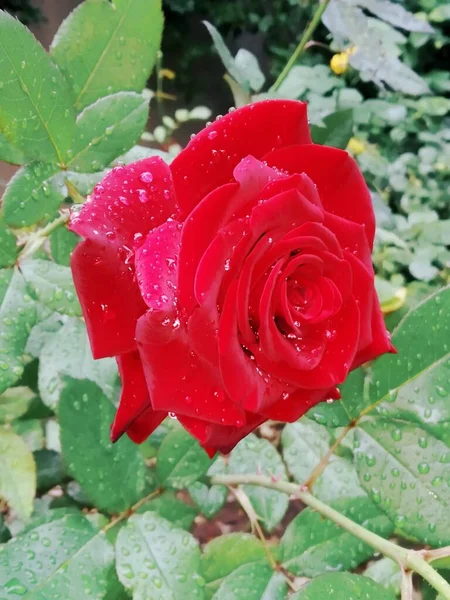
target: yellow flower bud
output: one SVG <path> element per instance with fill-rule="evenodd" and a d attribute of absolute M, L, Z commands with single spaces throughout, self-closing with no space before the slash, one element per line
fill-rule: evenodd
<path fill-rule="evenodd" d="M 356 138 L 352 137 L 349 141 L 347 146 L 347 150 L 352 154 L 356 156 L 364 152 L 366 147 L 365 148 L 365 144 Z"/>
<path fill-rule="evenodd" d="M 349 57 L 347 52 L 342 52 L 337 54 L 333 55 L 330 62 L 330 67 L 333 72 L 338 75 L 344 74 L 348 69 L 349 61 Z"/>

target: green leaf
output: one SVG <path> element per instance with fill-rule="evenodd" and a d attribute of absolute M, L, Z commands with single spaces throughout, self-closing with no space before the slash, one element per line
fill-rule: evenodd
<path fill-rule="evenodd" d="M 34 294 L 37 300 L 47 307 L 53 312 L 58 312 L 70 316 L 81 316 L 81 308 L 79 304 L 75 290 L 70 268 L 56 264 L 48 260 L 36 259 L 29 259 L 21 262 L 20 267 L 23 276 L 29 288 Z"/>
<path fill-rule="evenodd" d="M 14 272 L 12 269 L 0 269 L 0 306 L 3 301 Z"/>
<path fill-rule="evenodd" d="M 334 600 L 395 600 L 396 596 L 392 593 L 373 581 L 373 580 L 363 576 L 346 573 L 330 573 L 316 578 L 291 597 L 290 600 L 329 600 L 330 597 Z"/>
<path fill-rule="evenodd" d="M 428 298 L 408 313 L 393 333 L 392 342 L 397 349 L 398 355 L 384 355 L 376 361 L 371 374 L 372 383 L 369 400 L 370 404 L 384 400 L 394 400 L 399 388 L 409 382 L 444 357 L 450 355 L 449 341 L 450 337 L 450 287 L 446 287 Z"/>
<path fill-rule="evenodd" d="M 70 266 L 70 258 L 72 252 L 79 241 L 79 238 L 76 234 L 64 227 L 60 227 L 54 230 L 50 236 L 50 245 L 52 257 L 56 263 L 66 266 Z"/>
<path fill-rule="evenodd" d="M 0 498 L 4 499 L 21 520 L 25 520 L 32 514 L 36 485 L 36 469 L 32 453 L 24 441 L 16 434 L 10 430 L 0 429 Z"/>
<path fill-rule="evenodd" d="M 384 557 L 369 565 L 365 570 L 363 574 L 367 577 L 369 577 L 384 587 L 388 589 L 397 595 L 400 595 L 401 583 L 402 576 L 400 568 L 398 564 L 389 558 Z"/>
<path fill-rule="evenodd" d="M 284 428 L 282 435 L 283 457 L 288 467 L 289 471 L 297 482 L 301 484 L 305 482 L 327 452 L 332 442 L 330 434 L 327 428 L 304 417 L 295 423 L 289 424 Z M 332 454 L 323 472 L 314 484 L 312 490 L 316 496 L 326 502 L 332 501 L 341 498 L 349 498 L 366 495 L 360 485 L 355 468 L 347 459 Z"/>
<path fill-rule="evenodd" d="M 248 87 L 255 92 L 259 92 L 265 83 L 265 77 L 259 65 L 258 60 L 254 54 L 244 48 L 240 48 L 236 54 L 234 61 L 236 68 L 242 73 L 245 78 L 245 82 L 248 82 Z"/>
<path fill-rule="evenodd" d="M 15 269 L 0 308 L 0 394 L 8 388 L 14 385 L 22 375 L 24 367 L 24 359 L 23 355 L 29 334 L 37 319 L 36 304 L 28 294 L 25 282 L 19 270 Z"/>
<path fill-rule="evenodd" d="M 95 384 L 89 381 L 69 380 L 61 394 L 59 409 L 59 418 L 61 430 L 61 441 L 64 460 L 71 472 L 98 509 L 110 512 L 119 512 L 131 506 L 142 496 L 145 488 L 145 463 L 136 446 L 127 438 L 122 438 L 114 445 L 110 442 L 109 429 L 115 412 L 112 404 Z"/>
<path fill-rule="evenodd" d="M 0 14 L 0 79 L 2 86 L 0 97 L 0 128 L 7 139 L 30 159 L 41 160 L 63 164 L 72 140 L 75 122 L 68 88 L 60 72 L 28 29 L 3 10 Z"/>
<path fill-rule="evenodd" d="M 0 131 L 0 160 L 12 164 L 19 165 L 23 164 L 27 162 L 25 157 L 22 151 L 18 149 L 11 145 Z"/>
<path fill-rule="evenodd" d="M 58 171 L 58 166 L 36 162 L 27 165 L 18 170 L 8 183 L 2 200 L 2 213 L 5 223 L 14 227 L 22 227 L 29 226 L 54 215 L 64 198 L 62 194 L 57 191 L 50 180 Z"/>
<path fill-rule="evenodd" d="M 160 0 L 116 0 L 112 3 L 107 0 L 86 0 L 68 16 L 59 29 L 52 43 L 51 53 L 73 90 L 73 97 L 75 108 L 80 110 L 104 96 L 121 91 L 142 91 L 152 71 L 160 44 L 163 25 L 163 17 Z"/>
<path fill-rule="evenodd" d="M 76 318 L 68 318 L 58 331 L 46 339 L 41 351 L 40 356 L 38 380 L 40 396 L 45 404 L 53 409 L 57 407 L 60 394 L 64 386 L 64 376 L 88 379 L 100 386 L 104 393 L 111 399 L 117 377 L 117 368 L 114 360 L 109 358 L 94 361 L 92 355 L 84 323 Z"/>
<path fill-rule="evenodd" d="M 432 97 L 421 98 L 417 102 L 416 107 L 419 112 L 422 113 L 433 116 L 444 116 L 450 112 L 450 99 L 440 96 L 434 96 Z"/>
<path fill-rule="evenodd" d="M 6 390 L 0 396 L 0 422 L 11 422 L 26 413 L 33 399 L 37 396 L 33 391 L 26 387 L 22 386 L 12 387 Z"/>
<path fill-rule="evenodd" d="M 393 521 L 398 528 L 425 543 L 436 546 L 446 545 L 450 543 L 450 491 L 446 482 L 450 479 L 450 447 L 442 441 L 427 433 L 423 428 L 401 421 L 377 418 L 365 421 L 358 426 L 355 436 L 354 449 L 356 464 L 361 483 L 372 499 Z"/>
<path fill-rule="evenodd" d="M 133 92 L 119 92 L 98 100 L 93 104 L 84 109 L 77 119 L 73 149 L 73 157 L 70 161 L 69 166 L 73 171 L 94 172 L 106 167 L 117 157 L 129 150 L 139 138 L 147 123 L 149 107 L 148 100 Z"/>
<path fill-rule="evenodd" d="M 44 524 L 12 540 L 0 549 L 0 585 L 6 600 L 15 600 L 19 597 L 24 597 L 28 600 L 42 600 L 53 597 L 64 598 L 105 598 L 108 573 L 113 566 L 114 554 L 111 544 L 107 541 L 103 532 L 97 532 L 87 519 L 80 515 L 68 515 L 53 522 Z M 21 563 L 20 572 L 12 567 Z"/>
<path fill-rule="evenodd" d="M 235 447 L 230 456 L 229 463 L 229 473 L 246 474 L 261 472 L 262 474 L 287 479 L 286 469 L 280 456 L 273 446 L 267 440 L 258 438 L 251 433 Z M 254 486 L 246 485 L 242 487 L 248 496 L 256 512 L 267 530 L 273 529 L 282 519 L 287 509 L 288 503 L 288 495 L 279 492 Z"/>
<path fill-rule="evenodd" d="M 189 530 L 191 527 L 197 514 L 197 510 L 176 497 L 175 493 L 171 490 L 167 490 L 144 504 L 138 509 L 137 513 L 143 513 L 149 511 L 153 511 L 176 526 L 183 529 Z"/>
<path fill-rule="evenodd" d="M 202 512 L 206 518 L 210 519 L 222 508 L 226 501 L 228 491 L 226 487 L 221 485 L 216 485 L 208 486 L 205 482 L 197 481 L 189 486 L 188 490 L 191 497 L 194 502 Z M 227 473 L 227 467 L 223 458 L 218 457 L 208 470 L 207 475 L 210 476 Z"/>
<path fill-rule="evenodd" d="M 166 486 L 176 489 L 182 489 L 192 484 L 202 475 L 207 471 L 212 462 L 196 440 L 188 432 L 183 429 L 176 429 L 168 434 L 163 441 L 157 456 L 157 473 L 162 483 Z"/>
<path fill-rule="evenodd" d="M 345 109 L 333 113 L 323 118 L 323 128 L 316 125 L 311 127 L 311 133 L 314 143 L 344 149 L 346 148 L 353 132 L 353 109 Z"/>
<path fill-rule="evenodd" d="M 263 544 L 254 535 L 243 533 L 231 533 L 217 537 L 209 542 L 205 545 L 201 559 L 201 573 L 207 583 L 208 590 L 217 590 L 223 579 L 240 567 L 241 565 L 256 562 L 266 564 L 267 558 Z"/>
<path fill-rule="evenodd" d="M 65 477 L 65 472 L 62 460 L 61 454 L 53 450 L 44 449 L 34 452 L 34 459 L 36 464 L 37 478 L 37 489 L 40 493 L 44 493 L 53 487 L 61 483 Z"/>
<path fill-rule="evenodd" d="M 2 220 L 0 220 L 0 268 L 10 267 L 14 265 L 19 251 L 16 238 L 13 232 L 7 228 Z"/>
<path fill-rule="evenodd" d="M 205 598 L 204 581 L 199 575 L 200 559 L 200 552 L 197 541 L 187 532 L 176 528 L 170 523 L 153 512 L 147 512 L 141 515 L 132 516 L 118 534 L 116 545 L 116 567 L 119 579 L 126 589 L 132 592 L 134 600 L 177 600 L 182 597 L 194 600 L 201 600 Z"/>
<path fill-rule="evenodd" d="M 311 420 L 313 420 L 319 424 L 331 428 L 342 427 L 347 425 L 349 421 L 348 415 L 344 408 L 343 404 L 339 401 L 334 401 L 330 403 L 326 402 L 321 402 L 312 408 L 306 413 L 306 417 Z"/>
<path fill-rule="evenodd" d="M 43 422 L 37 419 L 26 419 L 14 421 L 11 425 L 12 430 L 20 436 L 30 449 L 30 450 L 34 452 L 42 449 L 45 445 L 44 428 Z"/>
<path fill-rule="evenodd" d="M 362 7 L 366 8 L 370 12 L 380 19 L 395 26 L 405 30 L 414 32 L 433 33 L 434 29 L 429 24 L 426 20 L 422 20 L 418 18 L 402 6 L 389 0 L 358 0 L 357 4 Z"/>
<path fill-rule="evenodd" d="M 287 592 L 287 584 L 284 576 L 280 573 L 275 573 L 270 566 L 262 564 L 255 563 L 243 565 L 226 577 L 213 597 L 213 600 L 255 600 L 285 600 Z"/>
<path fill-rule="evenodd" d="M 220 33 L 212 24 L 207 21 L 203 21 L 203 22 L 212 38 L 214 46 L 224 66 L 229 73 L 235 80 L 237 83 L 245 88 L 247 88 L 246 76 L 236 64 L 234 58 L 225 43 Z"/>
<path fill-rule="evenodd" d="M 4 515 L 0 513 L 0 544 L 4 544 L 5 543 L 11 538 L 11 534 L 7 526 L 5 525 L 4 520 Z"/>
<path fill-rule="evenodd" d="M 317 512 L 307 507 L 288 526 L 280 542 L 280 557 L 283 567 L 297 576 L 315 577 L 328 571 L 345 570 L 353 569 L 371 557 L 374 552 L 372 548 L 330 521 L 324 518 Z M 384 537 L 389 537 L 393 531 L 394 527 L 386 516 L 367 498 L 356 498 L 347 500 L 340 500 L 331 504 L 334 508 L 368 530 Z"/>

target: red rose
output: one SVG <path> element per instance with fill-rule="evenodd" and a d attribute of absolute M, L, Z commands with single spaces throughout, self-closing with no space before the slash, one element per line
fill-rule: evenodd
<path fill-rule="evenodd" d="M 375 292 L 371 253 L 375 226 L 370 194 L 355 161 L 344 151 L 311 144 L 304 102 L 269 100 L 237 109 L 201 131 L 168 167 L 160 158 L 151 158 L 111 170 L 78 214 L 72 216 L 71 228 L 86 239 L 73 252 L 72 269 L 83 310 L 94 357 L 116 356 L 123 385 L 120 405 L 111 431 L 114 440 L 126 431 L 135 442 L 142 442 L 169 412 L 209 451 L 229 452 L 237 442 L 265 420 L 294 421 L 322 399 L 339 397 L 335 386 L 343 382 L 351 369 L 392 349 Z"/>

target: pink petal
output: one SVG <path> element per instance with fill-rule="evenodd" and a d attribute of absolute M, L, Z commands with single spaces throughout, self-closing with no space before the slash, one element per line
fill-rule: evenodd
<path fill-rule="evenodd" d="M 219 119 L 201 131 L 173 161 L 171 167 L 176 193 L 183 212 L 190 212 L 209 192 L 230 181 L 235 167 L 246 156 L 251 155 L 258 159 L 273 149 L 296 144 L 309 144 L 311 140 L 307 121 L 306 104 L 301 102 L 285 100 L 266 100 L 240 108 Z"/>

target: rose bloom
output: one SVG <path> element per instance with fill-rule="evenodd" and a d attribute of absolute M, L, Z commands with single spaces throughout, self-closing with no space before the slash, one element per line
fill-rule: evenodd
<path fill-rule="evenodd" d="M 116 356 L 122 383 L 120 404 L 110 433 L 114 441 L 126 431 L 133 441 L 142 442 L 170 413 L 193 435 L 209 454 L 230 452 L 237 442 L 266 420 L 295 421 L 319 401 L 340 397 L 336 385 L 341 384 L 352 369 L 393 349 L 385 327 L 375 289 L 371 255 L 375 226 L 370 194 L 356 162 L 343 150 L 312 144 L 304 102 L 267 100 L 237 109 L 200 131 L 169 166 L 157 156 L 114 168 L 95 189 L 81 211 L 72 215 L 70 228 L 85 239 L 75 248 L 71 265 L 94 357 Z"/>

